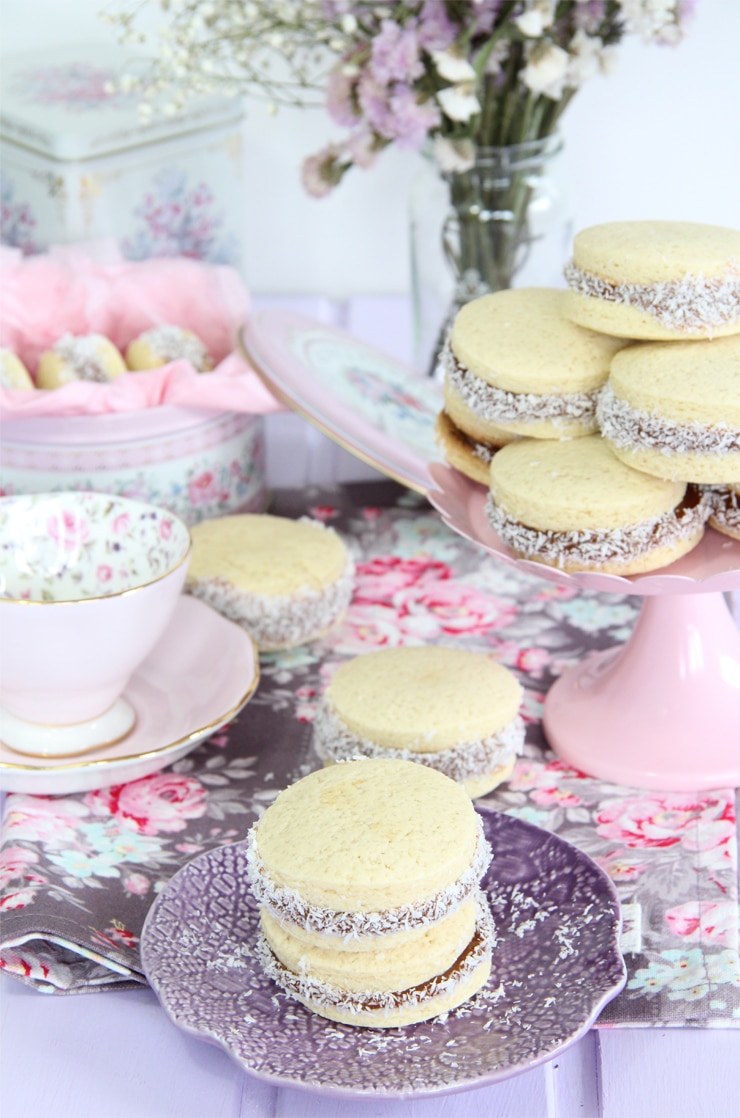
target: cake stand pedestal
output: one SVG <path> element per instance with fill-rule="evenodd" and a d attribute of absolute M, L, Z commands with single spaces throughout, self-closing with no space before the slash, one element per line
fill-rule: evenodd
<path fill-rule="evenodd" d="M 564 673 L 550 689 L 544 703 L 543 728 L 549 745 L 566 762 L 589 776 L 625 785 L 661 791 L 702 791 L 714 788 L 740 786 L 740 634 L 721 592 L 740 588 L 740 544 L 709 529 L 699 546 L 674 564 L 640 576 L 625 577 L 591 572 L 569 573 L 516 557 L 489 525 L 485 515 L 486 490 L 446 465 L 430 465 L 432 484 L 427 497 L 451 528 L 482 546 L 499 559 L 540 578 L 593 590 L 645 596 L 637 622 L 626 644 L 590 656 Z"/>

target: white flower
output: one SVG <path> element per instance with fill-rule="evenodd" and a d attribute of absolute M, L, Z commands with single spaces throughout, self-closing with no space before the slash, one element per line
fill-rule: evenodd
<path fill-rule="evenodd" d="M 480 112 L 481 106 L 472 84 L 462 83 L 444 89 L 437 93 L 437 99 L 445 115 L 451 120 L 461 122 L 467 122 L 474 115 Z"/>
<path fill-rule="evenodd" d="M 466 171 L 474 165 L 475 159 L 475 143 L 469 138 L 452 140 L 438 135 L 434 141 L 434 156 L 438 165 L 443 172 L 457 173 Z"/>
<path fill-rule="evenodd" d="M 570 59 L 567 70 L 566 85 L 571 88 L 577 89 L 589 79 L 599 72 L 603 45 L 600 38 L 589 35 L 580 28 L 572 38 L 570 46 Z"/>
<path fill-rule="evenodd" d="M 526 7 L 522 15 L 518 16 L 514 21 L 519 30 L 526 36 L 532 38 L 539 38 L 545 29 L 553 23 L 553 12 L 551 3 L 546 0 L 535 0 L 534 5 Z"/>
<path fill-rule="evenodd" d="M 601 74 L 607 77 L 615 73 L 618 63 L 618 51 L 616 46 L 605 46 L 601 53 L 599 61 L 599 65 Z"/>
<path fill-rule="evenodd" d="M 522 79 L 525 85 L 534 92 L 543 94 L 556 100 L 560 99 L 563 92 L 569 59 L 568 52 L 553 44 L 549 44 L 542 49 L 535 49 L 532 53 L 526 66 L 522 72 Z"/>
<path fill-rule="evenodd" d="M 452 50 L 447 50 L 434 53 L 432 57 L 438 73 L 442 78 L 455 84 L 466 82 L 474 82 L 476 78 L 476 73 L 472 65 L 463 57 Z"/>
<path fill-rule="evenodd" d="M 645 41 L 673 44 L 680 39 L 682 33 L 678 23 L 679 17 L 677 0 L 622 0 L 621 7 L 628 30 L 640 34 Z"/>

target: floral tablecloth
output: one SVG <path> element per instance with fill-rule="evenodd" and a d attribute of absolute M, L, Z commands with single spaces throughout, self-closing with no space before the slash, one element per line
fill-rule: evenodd
<path fill-rule="evenodd" d="M 288 652 L 263 655 L 258 692 L 237 719 L 168 770 L 136 781 L 79 795 L 48 797 L 11 794 L 6 797 L 0 852 L 0 966 L 44 992 L 83 992 L 144 982 L 137 948 L 144 918 L 153 898 L 180 866 L 204 850 L 239 839 L 284 786 L 320 765 L 312 747 L 312 722 L 321 690 L 342 660 L 380 647 L 433 642 L 492 652 L 518 675 L 525 689 L 526 746 L 509 782 L 479 802 L 555 832 L 593 857 L 616 883 L 626 916 L 622 942 L 629 973 L 626 989 L 603 1012 L 598 1025 L 740 1025 L 737 844 L 735 791 L 729 788 L 697 794 L 645 792 L 592 780 L 561 762 L 546 748 L 540 725 L 543 698 L 557 674 L 592 650 L 612 646 L 629 636 L 640 600 L 579 591 L 522 574 L 450 531 L 422 499 L 391 483 L 370 483 L 334 489 L 278 492 L 272 512 L 292 516 L 310 514 L 335 526 L 352 549 L 357 563 L 356 594 L 344 620 L 324 638 Z"/>

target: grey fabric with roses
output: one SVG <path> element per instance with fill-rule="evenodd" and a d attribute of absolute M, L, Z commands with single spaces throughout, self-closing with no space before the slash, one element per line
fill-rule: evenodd
<path fill-rule="evenodd" d="M 1 963 L 7 972 L 49 992 L 85 992 L 144 983 L 137 949 L 144 918 L 156 894 L 178 868 L 203 851 L 241 838 L 283 787 L 320 765 L 310 742 L 318 698 L 336 666 L 347 658 L 390 645 L 439 643 L 492 653 L 516 673 L 525 687 L 526 746 L 510 781 L 482 802 L 553 831 L 594 857 L 617 885 L 632 931 L 623 942 L 629 973 L 627 988 L 601 1015 L 601 1025 L 740 1025 L 737 852 L 735 793 L 730 789 L 698 794 L 642 792 L 589 779 L 558 761 L 546 748 L 539 723 L 544 694 L 561 671 L 590 652 L 624 641 L 634 622 L 640 599 L 581 592 L 521 574 L 450 531 L 424 501 L 389 482 L 330 489 L 278 492 L 272 512 L 290 516 L 313 515 L 339 530 L 357 561 L 357 589 L 345 619 L 324 638 L 294 650 L 262 656 L 259 691 L 236 720 L 171 768 L 136 782 L 64 798 L 7 795 L 0 852 Z"/>

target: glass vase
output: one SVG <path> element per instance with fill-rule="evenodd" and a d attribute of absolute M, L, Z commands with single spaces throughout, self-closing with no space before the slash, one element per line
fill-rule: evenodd
<path fill-rule="evenodd" d="M 459 308 L 467 302 L 488 293 L 515 286 L 563 286 L 562 270 L 571 247 L 572 230 L 564 197 L 557 180 L 557 158 L 563 147 L 560 137 L 556 135 L 502 147 L 479 148 L 472 168 L 457 172 L 442 172 L 429 153 L 413 184 L 410 199 L 411 268 L 415 364 L 418 372 L 435 376 L 437 357 L 446 333 Z"/>

